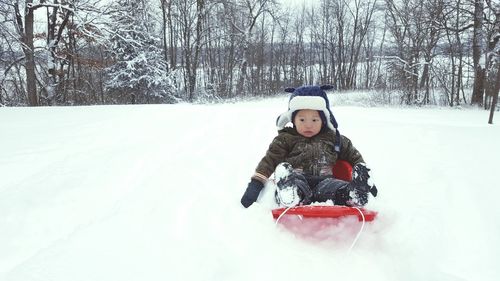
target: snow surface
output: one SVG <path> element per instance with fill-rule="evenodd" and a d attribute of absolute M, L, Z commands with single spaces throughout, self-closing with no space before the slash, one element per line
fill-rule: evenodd
<path fill-rule="evenodd" d="M 500 224 L 498 171 L 500 126 L 487 124 L 487 112 L 482 110 L 437 108 L 427 109 L 337 106 L 333 108 L 342 133 L 350 137 L 372 169 L 380 195 L 367 206 L 380 214 L 374 223 L 367 223 L 359 239 L 349 251 L 361 224 L 349 220 L 330 231 L 331 239 L 307 238 L 276 225 L 269 211 L 271 204 L 269 186 L 261 196 L 260 203 L 245 209 L 238 203 L 254 170 L 276 133 L 274 122 L 278 114 L 286 110 L 286 96 L 267 100 L 218 105 L 191 105 L 109 106 L 30 108 L 0 108 L 0 281 L 157 280 L 397 280 L 499 280 Z"/>

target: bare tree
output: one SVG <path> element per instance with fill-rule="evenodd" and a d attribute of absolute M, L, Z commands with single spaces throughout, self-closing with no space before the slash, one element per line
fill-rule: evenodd
<path fill-rule="evenodd" d="M 397 88 L 401 89 L 404 93 L 403 100 L 406 104 L 411 104 L 416 103 L 420 104 L 429 102 L 430 80 L 430 72 L 431 64 L 439 38 L 441 28 L 437 23 L 442 18 L 443 4 L 441 0 L 406 0 L 400 1 L 386 0 L 388 21 L 389 29 L 394 39 L 393 43 L 396 48 L 396 56 L 391 64 L 393 72 L 391 74 L 394 79 L 398 83 Z M 425 90 L 423 96 L 419 93 L 421 89 Z M 446 82 L 442 85 L 446 88 Z"/>
<path fill-rule="evenodd" d="M 15 89 L 25 90 L 27 105 L 54 104 L 65 103 L 74 104 L 74 100 L 68 100 L 67 92 L 71 91 L 77 100 L 81 97 L 75 93 L 86 93 L 79 74 L 73 63 L 81 61 L 78 52 L 88 51 L 87 47 L 79 45 L 82 41 L 87 43 L 96 42 L 98 37 L 96 33 L 98 29 L 91 21 L 99 16 L 91 17 L 92 13 L 101 15 L 105 9 L 98 11 L 102 6 L 97 7 L 100 0 L 87 0 L 83 1 L 65 0 L 51 0 L 37 2 L 31 1 L 10 1 L 0 0 L 3 8 L 2 13 L 7 13 L 6 20 L 2 26 L 3 30 L 2 34 L 12 48 L 10 53 L 17 54 L 22 53 L 22 58 L 13 60 L 10 68 L 23 72 L 20 76 L 19 82 L 26 85 L 14 85 Z M 35 16 L 37 22 L 46 22 L 46 29 L 42 30 L 41 24 L 34 26 Z M 91 81 L 85 81 L 85 85 L 97 85 Z M 41 12 L 46 10 L 46 18 Z M 39 11 L 35 15 L 34 11 Z"/>
<path fill-rule="evenodd" d="M 64 31 L 73 12 L 73 8 L 71 4 L 67 3 L 61 3 L 57 0 L 54 0 L 53 3 L 46 3 L 47 15 L 47 33 L 46 42 L 49 54 L 47 60 L 47 65 L 48 81 L 46 82 L 45 91 L 46 95 L 44 97 L 50 105 L 51 104 L 56 95 L 56 87 L 58 87 L 58 93 L 62 92 L 61 86 L 65 75 L 63 68 L 65 64 L 67 64 L 65 55 L 58 51 L 59 44 L 61 43 Z"/>
<path fill-rule="evenodd" d="M 250 49 L 253 43 L 255 29 L 259 18 L 265 13 L 273 14 L 272 9 L 275 4 L 276 4 L 274 0 L 239 0 L 235 1 L 221 0 L 224 7 L 227 12 L 228 22 L 236 33 L 239 43 L 239 51 L 241 55 L 239 66 L 238 81 L 237 80 L 236 91 L 239 93 L 244 93 L 246 88 L 251 88 L 244 86 L 248 78 L 248 68 L 251 51 Z"/>
<path fill-rule="evenodd" d="M 490 108 L 490 113 L 488 123 L 493 125 L 493 117 L 497 106 L 500 87 L 500 3 L 497 2 L 495 3 L 490 0 L 486 0 L 487 5 L 492 11 L 495 17 L 492 30 L 493 30 L 488 41 L 488 48 L 486 70 L 486 82 L 487 80 L 486 89 L 486 96 L 490 96 L 492 100 Z"/>
<path fill-rule="evenodd" d="M 417 0 L 405 0 L 400 3 L 392 0 L 386 0 L 389 23 L 389 28 L 394 38 L 394 42 L 397 49 L 397 56 L 393 63 L 394 76 L 405 93 L 404 97 L 404 103 L 411 104 L 416 101 L 417 92 L 418 70 L 420 56 L 423 31 L 419 28 L 422 12 L 422 3 Z"/>
<path fill-rule="evenodd" d="M 39 106 L 39 98 L 37 92 L 35 67 L 34 40 L 34 15 L 33 0 L 27 0 L 23 2 L 16 0 L 11 4 L 14 11 L 15 18 L 16 30 L 20 38 L 21 46 L 24 56 L 26 75 L 26 88 L 28 99 L 28 105 L 33 106 Z"/>
<path fill-rule="evenodd" d="M 451 87 L 449 101 L 450 106 L 461 104 L 461 100 L 460 93 L 463 92 L 463 74 L 465 50 L 465 46 L 462 39 L 464 33 L 473 26 L 471 14 L 464 14 L 463 11 L 468 3 L 465 3 L 461 0 L 457 0 L 454 2 L 449 2 L 449 5 L 445 5 L 441 23 L 447 39 L 447 50 L 451 63 Z M 462 101 L 466 102 L 465 97 Z"/>
<path fill-rule="evenodd" d="M 184 85 L 187 95 L 187 100 L 192 101 L 194 96 L 197 79 L 197 71 L 200 64 L 200 56 L 204 38 L 203 29 L 204 18 L 206 17 L 205 2 L 204 0 L 177 0 L 175 3 L 175 8 L 178 13 L 176 20 L 179 22 L 179 31 L 180 47 L 182 55 L 183 75 Z"/>
<path fill-rule="evenodd" d="M 309 18 L 311 33 L 311 39 L 312 43 L 310 52 L 314 53 L 314 60 L 310 63 L 317 63 L 318 67 L 317 74 L 319 77 L 316 78 L 319 83 L 326 84 L 334 84 L 336 74 L 334 70 L 336 61 L 335 52 L 336 37 L 335 26 L 331 16 L 333 6 L 326 0 L 322 0 L 320 6 L 316 8 L 312 8 L 309 14 Z"/>
<path fill-rule="evenodd" d="M 425 11 L 424 16 L 424 22 L 423 27 L 426 32 L 427 36 L 424 37 L 422 50 L 424 62 L 419 88 L 424 90 L 424 95 L 422 101 L 423 104 L 430 104 L 430 90 L 431 70 L 432 62 L 435 56 L 435 52 L 440 36 L 442 32 L 438 23 L 437 24 L 438 19 L 442 17 L 443 11 L 443 0 L 430 0 L 423 3 Z"/>

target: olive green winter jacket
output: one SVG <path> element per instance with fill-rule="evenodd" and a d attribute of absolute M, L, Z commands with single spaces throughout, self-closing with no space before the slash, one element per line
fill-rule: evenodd
<path fill-rule="evenodd" d="M 270 177 L 279 163 L 284 162 L 290 163 L 294 169 L 301 170 L 305 175 L 322 176 L 332 174 L 331 168 L 339 158 L 347 161 L 352 165 L 362 162 L 364 162 L 362 156 L 347 137 L 341 135 L 341 150 L 338 156 L 334 149 L 335 137 L 335 131 L 325 128 L 318 134 L 309 138 L 303 136 L 298 133 L 295 128 L 286 127 L 278 132 L 278 135 L 274 138 L 265 155 L 259 163 L 253 178 L 257 179 L 264 182 Z"/>

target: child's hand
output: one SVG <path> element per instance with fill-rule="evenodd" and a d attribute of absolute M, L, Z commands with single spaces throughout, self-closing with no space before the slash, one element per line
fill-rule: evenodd
<path fill-rule="evenodd" d="M 242 198 L 241 199 L 241 204 L 246 208 L 247 208 L 255 202 L 256 202 L 261 190 L 263 189 L 264 185 L 263 183 L 255 179 L 252 179 L 249 183 L 245 192 Z"/>

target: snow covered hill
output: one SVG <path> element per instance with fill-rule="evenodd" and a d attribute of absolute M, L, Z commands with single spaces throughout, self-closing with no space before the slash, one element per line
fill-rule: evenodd
<path fill-rule="evenodd" d="M 0 108 L 0 281 L 53 281 L 202 280 L 406 280 L 463 280 L 500 281 L 500 272 L 497 265 L 500 251 L 500 221 L 498 172 L 500 129 L 498 125 L 487 125 L 487 114 L 483 110 L 374 108 L 333 106 L 341 132 L 350 138 L 372 168 L 380 195 L 367 206 L 380 212 L 375 223 L 367 225 L 353 249 L 348 251 L 360 224 L 353 223 L 336 233 L 336 238 L 323 241 L 301 238 L 274 223 L 269 212 L 269 191 L 248 210 L 241 207 L 239 200 L 254 169 L 276 133 L 274 123 L 276 116 L 286 109 L 287 97 L 259 101 L 218 105 L 103 106 L 51 108 Z"/>

